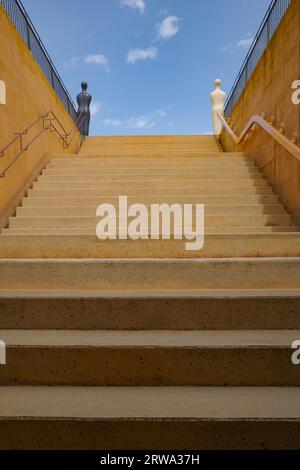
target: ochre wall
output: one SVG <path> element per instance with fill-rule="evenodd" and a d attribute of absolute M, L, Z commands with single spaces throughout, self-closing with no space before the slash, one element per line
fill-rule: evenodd
<path fill-rule="evenodd" d="M 6 105 L 0 105 L 0 150 L 14 137 L 14 133 L 22 130 L 41 115 L 52 109 L 68 132 L 72 126 L 72 121 L 62 104 L 22 39 L 1 6 L 0 7 L 0 79 L 6 83 Z M 71 145 L 68 149 L 64 149 L 61 141 L 56 135 L 47 131 L 20 158 L 9 171 L 4 178 L 0 178 L 0 228 L 7 224 L 8 216 L 13 214 L 23 195 L 46 163 L 48 157 L 52 152 L 61 154 L 76 152 L 80 144 L 80 134 L 76 133 Z M 0 159 L 0 172 L 17 155 L 19 147 L 18 143 Z M 40 124 L 28 135 L 28 139 L 32 138 L 42 128 Z"/>
<path fill-rule="evenodd" d="M 294 131 L 298 133 L 298 145 L 300 145 L 300 107 L 293 104 L 291 100 L 292 92 L 291 85 L 293 81 L 300 79 L 300 0 L 293 0 L 286 14 L 251 77 L 241 97 L 237 103 L 230 117 L 230 125 L 237 128 L 237 135 L 241 132 L 252 115 L 266 112 L 266 119 L 275 116 L 275 127 L 279 129 L 284 122 L 285 127 L 285 136 L 292 138 Z M 258 128 L 247 142 L 236 147 L 223 130 L 221 138 L 221 143 L 225 151 L 244 151 L 256 162 L 270 182 L 281 200 L 292 215 L 296 223 L 300 226 L 300 164 L 278 144 L 262 130 Z"/>

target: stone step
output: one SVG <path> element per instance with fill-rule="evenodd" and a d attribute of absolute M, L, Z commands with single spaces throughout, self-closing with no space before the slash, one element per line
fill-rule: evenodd
<path fill-rule="evenodd" d="M 298 387 L 22 387 L 0 387 L 0 447 L 4 450 L 58 450 L 62 449 L 75 450 L 142 450 L 149 449 L 170 450 L 196 450 L 267 449 L 298 449 L 300 445 L 300 396 Z"/>
<path fill-rule="evenodd" d="M 195 170 L 191 170 L 189 174 L 165 174 L 161 175 L 157 173 L 155 174 L 132 174 L 120 173 L 110 174 L 90 172 L 87 174 L 72 174 L 65 172 L 68 174 L 58 175 L 44 174 L 38 177 L 38 181 L 42 183 L 67 183 L 71 182 L 82 183 L 89 183 L 106 181 L 110 182 L 131 182 L 133 183 L 143 181 L 147 183 L 153 181 L 163 183 L 171 181 L 175 181 L 178 183 L 188 182 L 189 183 L 194 181 L 198 182 L 204 180 L 214 181 L 214 184 L 218 184 L 222 182 L 243 180 L 259 181 L 264 179 L 262 175 L 258 172 L 249 175 L 247 172 L 233 174 L 229 172 L 220 171 L 219 173 L 215 170 L 210 173 L 195 173 Z"/>
<path fill-rule="evenodd" d="M 154 160 L 150 159 L 145 160 L 139 159 L 132 160 L 126 159 L 107 159 L 101 158 L 90 160 L 79 161 L 75 158 L 68 162 L 58 159 L 50 160 L 45 169 L 54 171 L 84 171 L 89 172 L 93 171 L 102 172 L 116 172 L 120 171 L 135 172 L 151 172 L 160 173 L 179 172 L 183 174 L 193 171 L 209 172 L 216 171 L 226 171 L 234 173 L 237 172 L 254 170 L 258 171 L 258 168 L 251 161 L 247 160 L 230 161 L 219 159 L 209 161 L 202 159 L 194 159 L 194 161 L 163 160 L 159 159 Z"/>
<path fill-rule="evenodd" d="M 205 227 L 205 234 L 208 235 L 235 234 L 251 234 L 294 233 L 299 233 L 299 228 L 293 225 L 289 226 L 237 226 Z M 1 233 L 5 235 L 72 235 L 88 235 L 94 238 L 95 234 L 95 231 L 87 228 L 76 229 L 72 228 L 7 228 L 1 230 Z M 177 255 L 181 254 L 180 248 Z"/>
<path fill-rule="evenodd" d="M 168 290 L 231 289 L 289 289 L 300 288 L 300 258 L 292 258 L 204 259 L 191 259 L 185 260 L 173 259 L 69 259 L 30 259 L 28 254 L 26 259 L 1 259 L 0 264 L 0 290 L 35 290 L 39 289 L 56 290 L 105 290 L 116 291 L 125 290 L 129 291 L 136 290 Z M 50 250 L 42 250 L 43 254 L 50 254 Z M 13 256 L 18 256 L 18 248 L 16 248 Z M 57 237 L 61 244 L 64 237 Z M 35 242 L 31 236 L 33 247 Z M 82 251 L 84 245 L 80 244 Z M 5 250 L 0 250 L 3 255 Z M 60 251 L 56 246 L 56 252 Z"/>
<path fill-rule="evenodd" d="M 101 217 L 91 216 L 55 216 L 49 217 L 45 216 L 41 217 L 22 217 L 18 216 L 9 218 L 9 228 L 75 228 L 73 229 L 87 228 L 96 232 L 97 223 L 101 220 Z M 294 225 L 289 214 L 279 214 L 261 215 L 257 214 L 251 215 L 213 215 L 205 214 L 205 226 L 209 227 L 228 226 L 285 226 Z M 182 227 L 183 223 L 177 224 L 176 222 L 175 227 Z M 195 223 L 195 213 L 193 219 L 193 223 Z M 133 220 L 129 216 L 128 221 Z M 142 219 L 147 223 L 148 219 Z M 122 217 L 123 222 L 127 220 Z M 189 227 L 192 231 L 192 226 Z"/>
<path fill-rule="evenodd" d="M 228 188 L 228 185 L 213 187 L 213 186 L 190 188 L 192 187 L 178 188 L 177 187 L 164 189 L 160 188 L 161 196 L 159 196 L 157 189 L 155 196 L 153 196 L 154 189 L 144 185 L 144 187 L 140 189 L 130 188 L 126 189 L 126 195 L 131 196 L 142 197 L 151 196 L 158 198 L 162 198 L 167 196 L 172 197 L 175 195 L 189 197 L 193 196 L 198 197 L 198 202 L 203 197 L 208 196 L 225 195 L 238 196 L 249 195 L 266 196 L 274 194 L 271 187 L 263 187 L 259 188 L 251 187 L 236 187 Z M 101 187 L 97 189 L 28 189 L 28 197 L 57 197 L 61 198 L 66 197 L 90 197 L 113 196 L 118 197 L 125 194 L 120 194 L 120 187 L 113 189 Z"/>
<path fill-rule="evenodd" d="M 87 196 L 79 197 L 61 197 L 57 198 L 53 197 L 24 197 L 22 200 L 22 207 L 30 208 L 56 206 L 54 207 L 65 206 L 81 206 L 85 207 L 90 205 L 97 207 L 102 203 L 109 203 L 117 206 L 119 202 L 119 197 L 115 196 L 85 197 Z M 242 204 L 246 205 L 261 204 L 273 205 L 278 204 L 278 200 L 277 196 L 273 194 L 269 195 L 239 195 L 233 196 L 228 193 L 221 196 L 210 195 L 210 196 L 203 194 L 200 199 L 201 203 L 209 205 L 235 205 Z M 165 203 L 170 204 L 178 203 L 181 204 L 195 204 L 199 203 L 199 196 L 194 195 L 188 196 L 179 196 L 175 194 L 168 196 L 161 196 L 151 195 L 153 196 L 140 197 L 138 202 L 148 205 Z M 128 204 L 136 203 L 136 197 L 128 197 Z"/>
<path fill-rule="evenodd" d="M 124 144 L 131 143 L 137 144 L 141 142 L 141 143 L 154 142 L 169 142 L 173 143 L 188 142 L 196 142 L 202 144 L 205 142 L 211 142 L 216 143 L 215 137 L 210 134 L 195 134 L 159 135 L 131 135 L 125 136 L 121 135 L 117 136 L 88 136 L 85 140 L 84 144 L 92 142 L 97 143 L 99 146 L 103 143 L 112 143 L 116 142 Z"/>
<path fill-rule="evenodd" d="M 0 236 L 0 259 L 12 258 L 11 259 L 26 258 L 35 259 L 39 258 L 56 259 L 66 259 L 67 264 L 69 258 L 88 259 L 115 259 L 112 263 L 116 262 L 136 258 L 138 268 L 143 269 L 142 259 L 147 258 L 155 259 L 152 269 L 158 269 L 161 260 L 167 271 L 173 267 L 178 268 L 174 259 L 201 260 L 209 265 L 209 258 L 228 258 L 234 260 L 230 268 L 235 269 L 234 258 L 255 258 L 250 263 L 254 262 L 256 257 L 263 257 L 267 258 L 280 257 L 292 258 L 300 256 L 300 233 L 235 233 L 229 234 L 215 233 L 206 235 L 203 250 L 191 251 L 186 251 L 186 240 L 150 240 L 112 240 L 100 241 L 95 234 L 76 234 L 75 230 L 64 235 L 59 232 L 51 231 L 52 234 L 39 235 L 32 232 L 23 235 L 7 232 Z M 164 263 L 168 261 L 162 258 L 170 258 L 170 265 Z M 237 261 L 236 266 L 245 261 L 241 259 Z M 257 259 L 258 265 L 263 264 L 263 260 Z M 181 266 L 179 260 L 179 267 L 185 268 L 185 264 Z M 202 269 L 201 264 L 194 266 Z M 212 259 L 212 270 L 215 265 Z M 146 262 L 145 269 L 149 269 Z"/>
<path fill-rule="evenodd" d="M 205 205 L 205 215 L 250 215 L 257 214 L 255 215 L 268 214 L 287 214 L 282 204 L 270 204 L 236 205 Z M 80 206 L 63 206 L 44 207 L 18 207 L 16 213 L 17 217 L 32 217 L 67 216 L 91 216 L 95 215 L 98 205 Z M 151 204 L 147 204 L 148 211 L 151 211 Z M 116 207 L 120 207 L 117 204 Z"/>
<path fill-rule="evenodd" d="M 187 169 L 177 168 L 162 169 L 156 168 L 131 168 L 125 167 L 121 170 L 118 168 L 100 168 L 94 167 L 93 169 L 85 168 L 84 169 L 75 167 L 69 168 L 60 168 L 46 167 L 39 178 L 43 179 L 48 178 L 52 179 L 57 178 L 57 181 L 61 179 L 87 179 L 110 178 L 120 180 L 120 178 L 139 179 L 140 177 L 147 178 L 179 178 L 186 179 L 190 178 L 215 179 L 221 179 L 225 177 L 235 178 L 256 177 L 263 175 L 256 167 L 249 167 L 238 169 L 232 169 L 227 167 L 221 168 L 216 167 L 214 168 L 185 168 Z"/>
<path fill-rule="evenodd" d="M 168 164 L 175 165 L 182 165 L 184 166 L 201 164 L 202 165 L 210 165 L 214 164 L 219 165 L 242 165 L 249 164 L 254 166 L 254 162 L 247 156 L 241 153 L 229 153 L 218 152 L 208 155 L 202 154 L 198 155 L 169 155 L 164 158 L 160 158 L 156 156 L 149 156 L 143 159 L 140 155 L 119 155 L 117 160 L 117 155 L 93 154 L 82 155 L 72 154 L 51 155 L 49 159 L 49 164 L 54 164 L 59 165 L 63 163 L 69 164 L 72 163 L 95 164 L 107 164 L 111 163 L 112 165 L 127 164 L 138 164 L 151 165 L 149 164 L 165 165 L 166 168 Z"/>
<path fill-rule="evenodd" d="M 224 179 L 217 183 L 213 180 L 206 179 L 190 180 L 150 180 L 146 181 L 142 180 L 131 181 L 126 180 L 114 181 L 109 180 L 87 181 L 81 182 L 71 180 L 67 181 L 44 180 L 33 183 L 32 188 L 39 190 L 49 190 L 61 189 L 70 190 L 77 189 L 84 190 L 88 188 L 90 190 L 97 190 L 100 186 L 101 190 L 110 189 L 116 191 L 123 192 L 128 190 L 132 191 L 136 190 L 141 191 L 146 187 L 148 191 L 158 190 L 162 191 L 166 190 L 181 191 L 186 188 L 196 191 L 208 189 L 212 190 L 217 185 L 219 190 L 221 189 L 229 191 L 240 188 L 245 189 L 270 189 L 269 183 L 262 178 L 253 180 L 249 178 L 243 179 Z"/>
<path fill-rule="evenodd" d="M 124 153 L 132 151 L 135 153 L 140 152 L 151 152 L 155 151 L 174 152 L 185 152 L 189 151 L 196 152 L 220 152 L 219 146 L 212 142 L 213 143 L 208 142 L 201 145 L 197 143 L 159 143 L 161 142 L 153 143 L 135 143 L 121 144 L 113 143 L 115 144 L 104 143 L 100 144 L 96 143 L 86 142 L 80 150 L 79 155 L 84 155 L 91 152 L 91 153 L 95 152 L 100 153 L 108 151 L 109 152 L 120 152 Z"/>
<path fill-rule="evenodd" d="M 185 330 L 233 330 L 237 331 L 250 330 L 300 330 L 300 289 L 292 289 L 222 290 L 212 289 L 195 291 L 187 290 L 179 290 L 175 292 L 161 291 L 83 291 L 16 290 L 0 291 L 0 328 L 12 330 L 124 330 Z"/>
<path fill-rule="evenodd" d="M 108 331 L 80 331 L 64 330 L 48 331 L 0 330 L 0 339 L 6 343 L 6 365 L 0 368 L 0 386 L 23 385 L 64 386 L 68 385 L 97 386 L 300 386 L 300 368 L 292 364 L 292 343 L 300 338 L 300 330 L 260 331 Z"/>
<path fill-rule="evenodd" d="M 85 140 L 84 145 L 90 143 L 97 143 L 99 146 L 103 143 L 120 143 L 125 144 L 132 143 L 136 144 L 141 143 L 165 142 L 176 143 L 183 143 L 187 142 L 190 143 L 195 142 L 201 145 L 206 142 L 216 143 L 215 137 L 209 134 L 180 134 L 176 135 L 134 135 L 122 136 L 124 135 L 116 136 L 88 136 Z"/>
<path fill-rule="evenodd" d="M 207 146 L 204 148 L 189 149 L 184 147 L 176 149 L 149 146 L 149 148 L 138 148 L 126 149 L 120 148 L 112 149 L 114 148 L 100 150 L 98 146 L 90 146 L 85 150 L 80 152 L 79 156 L 83 158 L 89 157 L 96 158 L 94 157 L 119 158 L 133 157 L 135 156 L 139 158 L 160 158 L 164 159 L 169 157 L 178 158 L 201 158 L 202 154 L 206 158 L 212 155 L 213 157 L 218 156 L 218 150 L 213 146 Z"/>

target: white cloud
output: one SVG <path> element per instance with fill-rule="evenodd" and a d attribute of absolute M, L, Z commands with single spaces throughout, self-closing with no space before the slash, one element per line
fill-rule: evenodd
<path fill-rule="evenodd" d="M 64 69 L 76 68 L 78 65 L 83 64 L 96 65 L 101 66 L 107 70 L 108 72 L 109 68 L 109 60 L 105 55 L 101 54 L 90 54 L 90 55 L 79 57 L 74 57 L 64 64 Z"/>
<path fill-rule="evenodd" d="M 247 49 L 250 47 L 254 40 L 254 38 L 249 32 L 246 37 L 238 41 L 237 46 L 238 48 L 242 48 Z"/>
<path fill-rule="evenodd" d="M 121 0 L 121 5 L 131 7 L 129 8 L 135 9 L 137 9 L 141 12 L 139 13 L 144 13 L 145 11 L 146 6 L 145 4 L 145 0 Z"/>
<path fill-rule="evenodd" d="M 159 109 L 150 113 L 134 117 L 132 117 L 127 120 L 121 120 L 117 118 L 111 119 L 112 118 L 104 119 L 103 124 L 114 127 L 120 127 L 134 129 L 150 129 L 156 126 L 158 120 L 166 116 L 165 111 Z"/>
<path fill-rule="evenodd" d="M 91 115 L 92 117 L 99 113 L 101 109 L 101 104 L 98 102 L 92 102 L 90 108 Z"/>
<path fill-rule="evenodd" d="M 128 52 L 127 57 L 127 63 L 130 64 L 135 64 L 137 61 L 154 60 L 156 59 L 158 55 L 158 51 L 156 47 L 151 47 L 147 49 L 132 49 Z"/>
<path fill-rule="evenodd" d="M 84 62 L 88 64 L 93 64 L 105 66 L 108 66 L 109 61 L 107 57 L 105 55 L 101 54 L 96 54 L 92 55 L 89 55 L 84 58 Z"/>
<path fill-rule="evenodd" d="M 169 39 L 174 36 L 179 32 L 180 26 L 180 20 L 178 17 L 174 16 L 169 16 L 163 20 L 158 26 L 158 34 L 160 38 L 165 39 Z"/>

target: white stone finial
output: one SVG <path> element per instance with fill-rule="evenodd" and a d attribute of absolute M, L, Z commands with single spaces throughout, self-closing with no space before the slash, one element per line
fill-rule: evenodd
<path fill-rule="evenodd" d="M 0 80 L 0 104 L 5 105 L 6 103 L 6 86 L 4 81 Z"/>
<path fill-rule="evenodd" d="M 210 94 L 212 105 L 212 118 L 213 128 L 214 134 L 218 136 L 221 134 L 222 128 L 223 127 L 218 115 L 219 112 L 223 113 L 224 111 L 224 107 L 226 99 L 226 94 L 221 88 L 221 84 L 222 84 L 220 79 L 216 79 L 214 83 L 215 85 L 215 90 Z"/>

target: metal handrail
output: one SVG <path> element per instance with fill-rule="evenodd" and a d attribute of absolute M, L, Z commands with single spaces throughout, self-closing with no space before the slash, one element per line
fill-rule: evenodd
<path fill-rule="evenodd" d="M 291 155 L 300 163 L 300 148 L 292 141 L 283 135 L 282 131 L 277 130 L 274 126 L 266 121 L 263 117 L 256 115 L 252 116 L 239 136 L 237 136 L 230 126 L 221 112 L 218 112 L 218 116 L 220 119 L 225 130 L 229 136 L 234 142 L 237 145 L 241 144 L 245 139 L 249 132 L 254 131 L 257 124 L 261 128 L 279 144 Z"/>
<path fill-rule="evenodd" d="M 19 141 L 19 152 L 7 166 L 0 173 L 0 178 L 4 178 L 7 172 L 15 163 L 19 159 L 23 153 L 27 152 L 30 146 L 43 135 L 45 131 L 49 130 L 56 133 L 62 141 L 65 149 L 71 145 L 76 132 L 83 122 L 85 118 L 85 113 L 80 113 L 77 117 L 76 121 L 73 123 L 69 132 L 67 132 L 53 111 L 50 111 L 45 114 L 40 116 L 22 131 L 15 133 L 15 137 L 4 147 L 0 151 L 0 158 L 4 157 L 6 151 L 18 141 Z M 28 134 L 29 131 L 42 121 L 43 129 L 37 133 L 30 141 L 24 144 L 23 137 Z M 58 124 L 59 128 L 55 125 Z"/>
<path fill-rule="evenodd" d="M 270 5 L 263 20 L 253 41 L 245 59 L 235 81 L 226 101 L 225 108 L 225 116 L 228 117 L 232 114 L 233 109 L 244 90 L 257 64 L 272 38 L 282 20 L 285 15 L 287 10 L 290 5 L 292 0 L 272 0 Z"/>
<path fill-rule="evenodd" d="M 73 121 L 76 121 L 77 117 L 77 113 L 75 105 L 64 83 L 52 61 L 40 37 L 30 19 L 21 1 L 22 0 L 0 0 L 0 5 L 2 5 L 25 43 L 30 51 L 59 98 L 68 112 Z"/>

